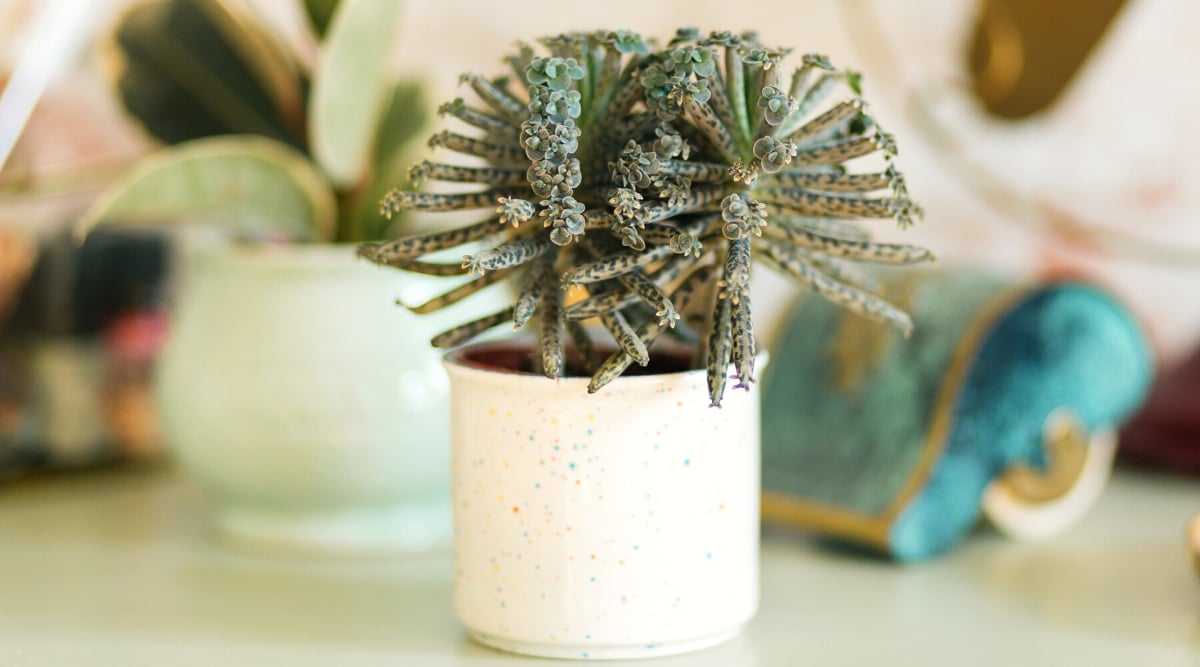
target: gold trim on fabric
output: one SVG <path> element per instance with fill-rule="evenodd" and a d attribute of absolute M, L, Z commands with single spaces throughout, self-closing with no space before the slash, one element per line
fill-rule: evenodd
<path fill-rule="evenodd" d="M 763 491 L 760 510 L 764 519 L 811 528 L 823 533 L 828 533 L 870 544 L 885 550 L 888 545 L 888 523 L 880 517 L 858 513 L 835 506 L 816 503 L 777 492 Z"/>
<path fill-rule="evenodd" d="M 922 456 L 906 484 L 882 515 L 889 524 L 904 510 L 926 484 L 933 471 L 934 465 L 944 450 L 952 429 L 954 408 L 969 367 L 976 357 L 984 338 L 995 326 L 1000 317 L 1012 310 L 1020 300 L 1028 297 L 1032 291 L 1027 285 L 1003 290 L 989 301 L 967 328 L 942 381 Z"/>

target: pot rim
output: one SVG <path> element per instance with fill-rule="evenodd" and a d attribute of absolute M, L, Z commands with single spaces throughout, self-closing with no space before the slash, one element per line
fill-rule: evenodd
<path fill-rule="evenodd" d="M 550 379 L 541 374 L 498 367 L 467 361 L 464 357 L 468 352 L 501 348 L 509 349 L 532 350 L 533 340 L 527 337 L 517 337 L 478 342 L 458 347 L 447 352 L 442 357 L 442 364 L 452 379 L 456 376 L 473 381 L 484 381 L 494 383 L 527 383 L 536 382 L 547 388 L 560 388 L 573 391 L 577 389 L 586 393 L 591 376 L 569 376 Z M 603 393 L 606 388 L 619 384 L 626 389 L 642 389 L 661 386 L 665 383 L 681 382 L 696 379 L 706 382 L 707 370 L 702 367 L 689 370 L 619 376 L 598 393 Z M 762 370 L 768 365 L 769 355 L 765 349 L 760 349 L 755 356 L 756 385 L 761 384 Z M 671 349 L 690 351 L 690 347 L 672 344 Z"/>

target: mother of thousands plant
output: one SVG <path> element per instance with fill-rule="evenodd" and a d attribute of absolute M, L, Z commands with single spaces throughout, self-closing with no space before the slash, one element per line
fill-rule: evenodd
<path fill-rule="evenodd" d="M 882 131 L 857 97 L 827 105 L 830 93 L 840 85 L 860 94 L 858 74 L 834 69 L 825 57 L 806 54 L 788 82 L 781 66 L 790 50 L 766 48 L 753 33 L 714 32 L 706 37 L 693 29 L 682 29 L 661 49 L 630 32 L 568 33 L 540 40 L 548 56 L 525 44 L 506 60 L 514 77 L 462 76 L 481 102 L 475 107 L 458 98 L 439 110 L 475 129 L 470 135 L 444 130 L 429 143 L 477 159 L 470 165 L 424 162 L 412 168 L 412 178 L 484 185 L 483 189 L 456 194 L 394 190 L 382 201 L 382 211 L 492 209 L 482 221 L 451 230 L 360 247 L 360 254 L 373 262 L 431 275 L 472 274 L 475 279 L 412 309 L 424 313 L 449 305 L 503 279 L 517 279 L 521 288 L 513 306 L 437 335 L 432 345 L 454 347 L 506 321 L 522 328 L 536 316 L 541 368 L 548 378 L 566 373 L 565 341 L 570 336 L 591 379 L 593 393 L 634 364 L 648 364 L 648 348 L 664 330 L 687 335 L 679 313 L 702 298 L 705 363 L 712 405 L 720 406 L 731 361 L 739 388 L 754 381 L 755 344 L 748 287 L 752 261 L 757 260 L 860 315 L 910 331 L 911 318 L 876 295 L 874 283 L 852 263 L 912 264 L 932 260 L 930 251 L 917 246 L 871 242 L 869 232 L 848 220 L 862 218 L 894 219 L 905 228 L 920 211 L 909 199 L 902 176 L 890 163 L 896 152 L 892 136 Z M 452 264 L 428 261 L 428 253 L 492 238 L 498 243 Z M 596 317 L 617 343 L 617 350 L 598 364 L 586 320 Z M 846 168 L 851 163 L 868 162 L 867 171 Z"/>

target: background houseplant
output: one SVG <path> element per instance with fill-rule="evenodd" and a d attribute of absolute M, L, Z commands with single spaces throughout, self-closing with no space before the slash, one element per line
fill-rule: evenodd
<path fill-rule="evenodd" d="M 262 541 L 337 550 L 420 548 L 435 542 L 448 531 L 444 419 L 445 385 L 435 355 L 424 342 L 428 325 L 407 314 L 371 308 L 378 299 L 418 298 L 433 287 L 356 261 L 349 243 L 378 237 L 386 227 L 374 203 L 405 160 L 405 145 L 426 119 L 417 85 L 391 78 L 387 60 L 399 28 L 400 3 L 378 0 L 308 3 L 313 29 L 322 37 L 314 66 L 310 70 L 239 3 L 231 0 L 161 0 L 132 6 L 115 28 L 110 53 L 114 85 L 126 110 L 167 147 L 145 159 L 102 195 L 84 216 L 81 231 L 103 220 L 130 223 L 214 222 L 242 238 L 305 243 L 225 244 L 188 253 L 160 375 L 159 392 L 166 436 L 184 464 L 215 493 L 219 524 L 229 533 Z"/>
<path fill-rule="evenodd" d="M 311 68 L 259 22 L 251 9 L 236 0 L 149 0 L 134 5 L 120 17 L 105 53 L 110 79 L 126 111 L 149 135 L 168 146 L 137 165 L 88 210 L 80 224 L 83 230 L 102 220 L 157 223 L 199 220 L 227 225 L 237 233 L 303 241 L 356 242 L 384 236 L 388 225 L 375 213 L 377 199 L 410 159 L 403 148 L 427 120 L 418 84 L 392 80 L 388 58 L 400 28 L 401 3 L 366 0 L 306 2 L 320 50 Z"/>
<path fill-rule="evenodd" d="M 691 650 L 729 638 L 753 615 L 756 597 L 758 465 L 755 341 L 748 290 L 752 260 L 759 260 L 856 313 L 909 330 L 909 316 L 874 294 L 874 282 L 851 262 L 910 264 L 932 259 L 923 247 L 875 242 L 851 218 L 894 218 L 904 227 L 918 212 L 891 161 L 895 146 L 856 98 L 825 106 L 827 95 L 840 83 L 859 93 L 857 74 L 835 70 L 823 56 L 807 55 L 790 81 L 780 74 L 787 51 L 766 48 L 753 34 L 680 32 L 660 49 L 629 32 L 571 33 L 541 40 L 548 57 L 525 44 L 507 60 L 513 77 L 463 76 L 482 103 L 477 107 L 456 99 L 443 110 L 474 130 L 439 132 L 430 143 L 486 162 L 485 166 L 424 162 L 413 168 L 412 177 L 479 184 L 481 189 L 456 193 L 396 191 L 385 197 L 382 210 L 483 210 L 480 222 L 442 232 L 359 247 L 361 256 L 417 274 L 475 276 L 473 280 L 414 308 L 422 313 L 456 303 L 503 279 L 519 282 L 515 304 L 437 335 L 432 344 L 452 348 L 503 322 L 537 329 L 534 350 L 495 345 L 451 353 L 456 550 L 456 611 L 478 639 L 508 650 L 563 657 L 626 657 Z M 665 331 L 691 345 L 692 356 L 650 354 L 650 348 Z M 450 264 L 427 256 L 479 240 L 496 244 Z M 616 350 L 600 357 L 588 320 L 598 320 Z M 730 365 L 742 394 L 722 405 Z M 651 376 L 617 379 L 634 363 L 649 368 Z M 551 384 L 519 372 L 532 370 L 558 381 Z"/>

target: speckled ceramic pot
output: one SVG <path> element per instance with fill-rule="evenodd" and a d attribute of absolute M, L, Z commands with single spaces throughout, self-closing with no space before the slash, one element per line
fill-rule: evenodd
<path fill-rule="evenodd" d="M 204 486 L 213 500 L 215 521 L 222 534 L 259 547 L 352 555 L 419 550 L 450 542 L 447 385 L 438 353 L 427 344 L 431 335 L 463 318 L 466 311 L 417 316 L 393 305 L 396 298 L 415 304 L 447 288 L 445 282 L 381 268 L 355 258 L 351 246 L 299 246 L 278 248 L 230 247 L 204 250 L 190 257 L 172 316 L 170 337 L 160 366 L 158 390 L 167 441 L 184 469 Z"/>
<path fill-rule="evenodd" d="M 636 658 L 683 653 L 734 638 L 754 615 L 758 604 L 759 504 L 759 392 L 727 391 L 722 409 L 709 408 L 704 370 L 621 377 L 595 395 L 586 394 L 587 378 L 547 379 L 537 375 L 503 370 L 529 354 L 491 343 L 450 354 L 445 361 L 451 381 L 451 447 L 455 561 L 454 607 L 457 615 L 478 641 L 508 651 L 557 658 Z"/>

